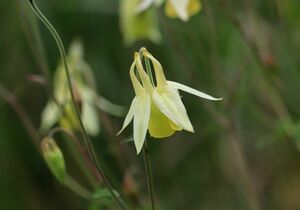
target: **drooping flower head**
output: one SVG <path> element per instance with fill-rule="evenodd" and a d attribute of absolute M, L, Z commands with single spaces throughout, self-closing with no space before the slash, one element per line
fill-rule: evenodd
<path fill-rule="evenodd" d="M 95 89 L 95 83 L 92 69 L 84 59 L 84 52 L 82 43 L 76 39 L 71 45 L 68 53 L 67 60 L 70 72 L 72 83 L 72 87 L 75 97 L 76 102 L 79 106 L 81 114 L 81 118 L 88 134 L 95 137 L 100 131 L 100 122 L 98 116 L 98 108 L 113 115 L 122 116 L 123 108 L 110 102 L 98 94 Z M 70 93 L 68 87 L 67 78 L 65 74 L 65 70 L 63 65 L 59 64 L 54 74 L 53 83 L 53 97 L 49 100 L 44 109 L 41 116 L 41 123 L 40 130 L 47 133 L 57 122 L 62 127 L 69 130 L 80 130 L 80 124 L 76 117 Z"/>
<path fill-rule="evenodd" d="M 170 136 L 177 131 L 184 130 L 191 132 L 195 132 L 190 121 L 185 108 L 183 104 L 178 90 L 182 90 L 196 96 L 210 100 L 221 100 L 221 98 L 216 98 L 179 83 L 166 80 L 162 66 L 145 48 L 142 48 L 139 53 L 134 53 L 134 60 L 129 72 L 133 87 L 136 95 L 133 100 L 128 113 L 126 117 L 122 128 L 120 132 L 133 120 L 134 131 L 133 136 L 136 149 L 138 154 L 140 152 L 146 137 L 147 132 L 148 130 L 151 137 L 158 138 L 162 138 Z M 155 77 L 152 79 L 152 73 L 148 69 L 152 66 L 148 65 L 146 73 L 141 59 L 145 59 L 145 62 L 151 62 L 153 68 Z"/>

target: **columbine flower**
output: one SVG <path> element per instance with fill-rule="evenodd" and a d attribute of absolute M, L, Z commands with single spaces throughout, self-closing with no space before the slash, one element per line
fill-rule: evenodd
<path fill-rule="evenodd" d="M 160 41 L 161 35 L 159 31 L 158 24 L 155 12 L 155 8 L 148 8 L 147 10 L 138 12 L 136 9 L 139 3 L 139 0 L 121 0 L 120 5 L 120 24 L 121 30 L 123 34 L 125 43 L 129 45 L 139 40 L 148 39 L 156 43 Z"/>
<path fill-rule="evenodd" d="M 135 146 L 138 154 L 141 150 L 148 130 L 150 135 L 155 138 L 162 138 L 170 136 L 175 133 L 175 131 L 185 130 L 190 132 L 194 132 L 193 127 L 190 121 L 185 108 L 181 100 L 178 90 L 181 90 L 205 99 L 212 100 L 221 100 L 221 98 L 216 98 L 179 83 L 166 80 L 161 64 L 143 47 L 139 53 L 135 53 L 134 57 L 134 61 L 130 69 L 130 76 L 133 86 L 136 95 L 133 100 L 120 132 L 119 133 L 123 131 L 133 119 L 134 130 L 133 135 Z M 151 61 L 154 69 L 155 78 L 156 84 L 151 80 L 149 76 L 145 71 L 141 60 L 141 56 Z"/>
<path fill-rule="evenodd" d="M 188 20 L 190 16 L 192 16 L 196 14 L 201 10 L 202 6 L 200 0 L 168 0 L 165 5 L 165 11 L 166 15 L 172 18 L 174 18 L 179 17 L 181 20 L 186 21 Z"/>
<path fill-rule="evenodd" d="M 172 18 L 176 18 L 179 17 L 182 21 L 186 21 L 188 20 L 190 16 L 192 16 L 196 14 L 201 10 L 202 6 L 200 0 L 141 0 L 140 4 L 138 5 L 136 11 L 141 12 L 147 9 L 153 5 L 158 6 L 160 6 L 162 2 L 166 1 L 165 6 L 165 11 L 166 15 Z"/>
<path fill-rule="evenodd" d="M 88 134 L 95 137 L 99 132 L 100 126 L 100 122 L 98 116 L 98 108 L 111 114 L 119 116 L 123 115 L 123 108 L 110 102 L 96 93 L 95 88 L 95 84 L 90 66 L 83 60 L 83 45 L 78 41 L 76 41 L 71 44 L 67 59 L 71 76 L 75 98 L 80 108 L 81 114 L 81 118 Z M 46 132 L 57 123 L 59 123 L 61 127 L 71 130 L 79 130 L 80 126 L 76 117 L 68 87 L 67 80 L 65 73 L 64 67 L 61 63 L 55 72 L 53 82 L 53 93 L 55 101 L 52 99 L 49 100 L 41 115 L 41 124 L 40 129 L 45 132 Z"/>

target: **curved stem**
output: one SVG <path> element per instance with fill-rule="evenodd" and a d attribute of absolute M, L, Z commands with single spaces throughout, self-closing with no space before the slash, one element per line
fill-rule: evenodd
<path fill-rule="evenodd" d="M 43 43 L 42 44 L 42 39 L 36 18 L 30 13 L 29 15 L 29 12 L 31 12 L 29 8 L 23 0 L 18 0 L 17 2 L 18 6 L 20 23 L 23 30 L 28 43 L 28 45 L 34 56 L 37 64 L 39 68 L 38 68 L 47 81 L 46 88 L 50 95 L 52 90 L 51 84 L 52 84 L 50 71 L 49 70 L 46 58 L 46 56 Z"/>
<path fill-rule="evenodd" d="M 74 192 L 85 199 L 90 200 L 92 199 L 92 193 L 89 191 L 75 180 L 70 176 L 68 175 L 66 175 L 64 185 L 66 186 Z"/>
<path fill-rule="evenodd" d="M 150 158 L 148 144 L 147 146 L 147 141 L 145 141 L 143 149 L 143 154 L 145 169 L 146 173 L 147 185 L 150 196 L 151 203 L 152 209 L 153 210 L 155 210 L 155 206 L 154 191 L 153 178 L 151 164 Z"/>
<path fill-rule="evenodd" d="M 58 34 L 55 29 L 45 16 L 42 13 L 38 8 L 34 0 L 28 0 L 33 10 L 39 19 L 40 19 L 50 32 L 55 40 L 59 49 L 60 55 L 62 59 L 67 79 L 69 89 L 72 101 L 75 111 L 76 116 L 79 122 L 84 140 L 88 150 L 89 155 L 97 170 L 101 177 L 102 177 L 104 185 L 107 187 L 114 199 L 115 199 L 122 209 L 127 210 L 127 206 L 125 204 L 118 196 L 114 191 L 110 183 L 105 175 L 102 167 L 99 163 L 94 150 L 93 146 L 87 133 L 84 126 L 80 116 L 80 112 L 77 104 L 75 98 L 72 88 L 72 83 L 66 57 L 66 53 L 62 42 L 59 35 Z"/>

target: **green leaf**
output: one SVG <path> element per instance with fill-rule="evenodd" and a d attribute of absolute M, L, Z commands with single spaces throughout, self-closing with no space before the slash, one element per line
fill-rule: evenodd
<path fill-rule="evenodd" d="M 111 193 L 108 189 L 104 188 L 98 188 L 98 190 L 97 188 L 92 196 L 92 198 L 96 200 L 99 199 L 106 199 L 110 198 L 108 199 L 112 198 L 112 194 Z M 119 197 L 119 193 L 115 190 L 112 191 Z"/>

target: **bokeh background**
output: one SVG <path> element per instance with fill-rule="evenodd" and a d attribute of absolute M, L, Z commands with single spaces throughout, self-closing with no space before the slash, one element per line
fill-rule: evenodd
<path fill-rule="evenodd" d="M 182 92 L 183 100 L 195 129 L 195 133 L 179 132 L 170 138 L 159 140 L 149 139 L 149 143 L 158 209 L 172 210 L 300 210 L 300 122 L 299 117 L 300 91 L 300 2 L 296 0 L 202 0 L 203 10 L 187 22 L 168 18 L 162 8 L 157 9 L 157 16 L 162 37 L 161 42 L 156 44 L 146 40 L 139 41 L 129 46 L 124 44 L 119 22 L 119 1 L 115 0 L 37 0 L 37 4 L 57 29 L 66 47 L 76 38 L 81 39 L 85 49 L 85 59 L 93 69 L 98 93 L 113 102 L 128 108 L 134 95 L 128 73 L 134 52 L 144 45 L 162 63 L 167 78 L 225 99 L 219 102 L 205 101 Z M 62 185 L 52 176 L 40 154 L 39 143 L 33 139 L 40 139 L 44 134 L 29 135 L 27 129 L 38 129 L 40 122 L 40 115 L 49 97 L 44 86 L 33 81 L 36 77 L 43 81 L 47 79 L 43 72 L 49 71 L 51 78 L 60 58 L 55 42 L 47 30 L 34 16 L 26 1 L 0 0 L 0 82 L 1 86 L 0 113 L 0 210 L 16 210 L 93 209 L 89 203 Z M 119 143 L 133 134 L 130 127 L 122 136 L 115 136 L 124 120 L 99 111 L 101 122 L 101 134 L 92 139 L 98 156 L 114 186 L 133 210 L 149 207 L 142 155 L 136 156 L 133 143 Z M 89 188 L 90 184 L 74 160 L 77 154 L 72 147 L 72 143 L 66 139 L 59 142 L 64 152 L 69 173 L 78 181 Z M 23 112 L 33 125 L 19 119 Z M 110 209 L 119 209 L 113 203 Z"/>

